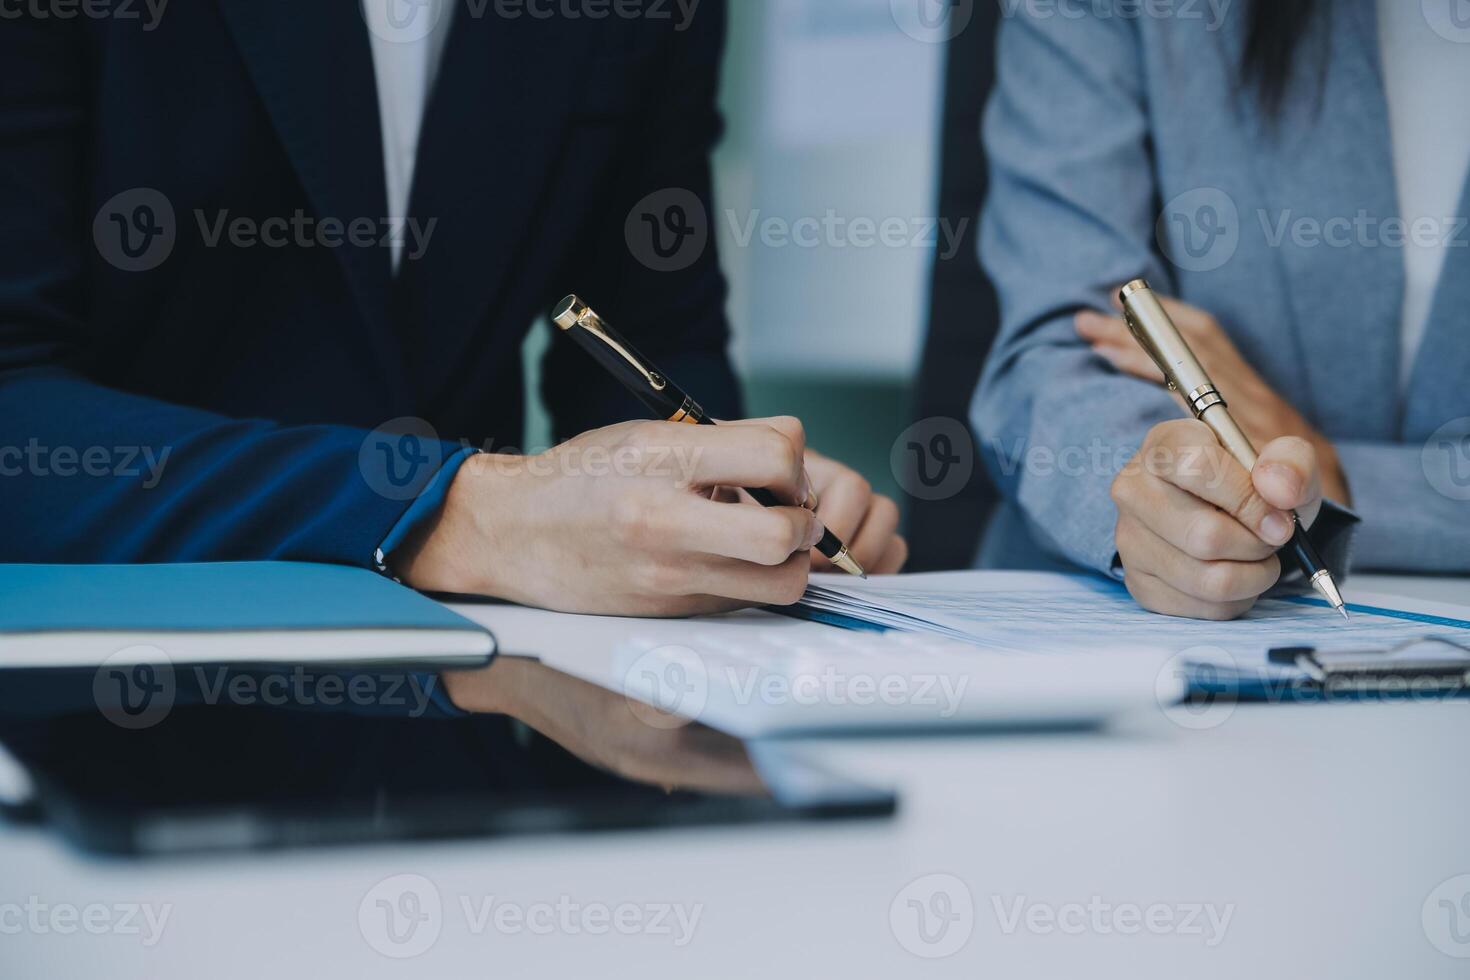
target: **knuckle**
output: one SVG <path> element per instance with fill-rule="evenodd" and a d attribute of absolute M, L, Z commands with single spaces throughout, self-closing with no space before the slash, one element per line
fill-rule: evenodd
<path fill-rule="evenodd" d="M 1241 572 L 1234 563 L 1214 562 L 1208 564 L 1201 575 L 1198 585 L 1202 598 L 1214 603 L 1229 603 L 1240 599 L 1244 584 Z"/>
<path fill-rule="evenodd" d="M 897 522 L 901 516 L 897 503 L 887 496 L 878 495 L 873 498 L 871 506 L 873 516 L 885 524 Z"/>
<path fill-rule="evenodd" d="M 1115 506 L 1121 511 L 1126 510 L 1136 491 L 1135 474 L 1129 470 L 1123 470 L 1113 481 L 1110 487 L 1110 497 Z"/>
<path fill-rule="evenodd" d="M 613 424 L 600 431 L 614 435 L 625 440 L 635 435 L 646 422 L 639 420 L 630 420 Z"/>
<path fill-rule="evenodd" d="M 1280 580 L 1282 573 L 1281 563 L 1279 557 L 1273 553 L 1263 560 L 1261 564 L 1264 583 L 1262 592 L 1269 590 Z"/>
<path fill-rule="evenodd" d="M 806 590 L 808 579 L 808 563 L 793 561 L 788 568 L 783 568 L 775 584 L 775 602 L 780 605 L 793 605 L 801 600 Z"/>
<path fill-rule="evenodd" d="M 638 577 L 642 590 L 650 594 L 667 596 L 680 594 L 683 576 L 680 569 L 667 563 L 654 561 L 644 564 Z"/>
<path fill-rule="evenodd" d="M 663 429 L 663 423 L 651 421 L 640 421 L 632 423 L 628 435 L 630 444 L 637 446 L 644 447 L 654 444 L 660 439 Z"/>
<path fill-rule="evenodd" d="M 1199 444 L 1201 438 L 1200 428 L 1206 428 L 1204 424 L 1192 419 L 1174 419 L 1156 425 L 1150 432 L 1153 445 L 1168 447 Z"/>
<path fill-rule="evenodd" d="M 1256 493 L 1253 485 L 1249 480 L 1243 481 L 1235 480 L 1228 490 L 1230 502 L 1229 512 L 1237 516 L 1249 527 L 1255 527 L 1260 518 L 1264 517 L 1266 506 Z"/>
<path fill-rule="evenodd" d="M 647 541 L 652 531 L 652 509 L 641 499 L 628 495 L 616 501 L 613 505 L 609 524 L 614 538 L 619 544 L 626 546 L 640 545 Z"/>
<path fill-rule="evenodd" d="M 1230 521 L 1213 511 L 1203 511 L 1194 518 L 1186 529 L 1184 543 L 1186 552 L 1196 558 L 1203 560 L 1210 560 L 1223 557 L 1230 540 Z"/>
<path fill-rule="evenodd" d="M 781 416 L 773 419 L 774 426 L 790 440 L 801 446 L 805 446 L 806 434 L 804 425 L 800 419 L 793 416 Z"/>
<path fill-rule="evenodd" d="M 752 542 L 755 561 L 760 564 L 771 566 L 780 565 L 790 558 L 795 549 L 795 541 L 799 536 L 792 523 L 772 514 L 772 520 L 763 523 L 761 529 L 755 534 Z"/>
<path fill-rule="evenodd" d="M 775 476 L 782 479 L 792 476 L 802 464 L 800 451 L 790 440 L 773 429 L 768 440 L 767 458 L 771 461 Z"/>

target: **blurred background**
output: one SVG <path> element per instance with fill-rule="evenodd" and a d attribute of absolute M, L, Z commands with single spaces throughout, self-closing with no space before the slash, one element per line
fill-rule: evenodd
<path fill-rule="evenodd" d="M 952 0 L 738 0 L 731 5 L 722 99 L 728 132 L 716 156 L 716 212 L 709 217 L 732 289 L 728 309 L 736 337 L 734 352 L 753 415 L 793 414 L 805 420 L 813 445 L 856 466 L 881 491 L 909 506 L 889 463 L 893 442 L 914 418 L 914 385 L 929 316 L 930 286 L 936 255 L 971 245 L 972 228 L 939 219 L 939 168 L 948 10 Z M 550 431 L 537 405 L 529 446 L 547 445 Z M 546 341 L 546 330 L 537 330 L 526 350 L 530 374 Z M 973 138 L 978 150 L 978 120 L 972 117 Z"/>

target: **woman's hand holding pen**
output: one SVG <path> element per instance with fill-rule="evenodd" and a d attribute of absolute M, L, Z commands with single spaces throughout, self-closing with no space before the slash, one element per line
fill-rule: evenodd
<path fill-rule="evenodd" d="M 1347 506 L 1352 502 L 1332 443 L 1309 423 L 1254 370 L 1215 318 L 1204 310 L 1161 295 L 1160 302 L 1228 402 L 1232 416 L 1258 448 L 1284 436 L 1294 436 L 1311 443 L 1317 455 L 1326 496 Z M 1162 385 L 1164 381 L 1159 369 L 1131 335 L 1122 317 L 1084 310 L 1074 318 L 1079 335 L 1120 372 Z M 1112 291 L 1114 305 L 1118 304 L 1117 295 Z"/>
<path fill-rule="evenodd" d="M 1320 471 L 1312 444 L 1291 435 L 1264 444 L 1254 471 L 1248 471 L 1221 446 L 1213 431 L 1201 420 L 1181 419 L 1155 425 L 1135 457 L 1114 480 L 1111 494 L 1118 511 L 1115 539 L 1128 590 L 1145 609 L 1169 615 L 1212 620 L 1230 620 L 1245 614 L 1278 581 L 1282 570 L 1276 552 L 1290 540 L 1294 529 L 1290 512 L 1295 510 L 1306 527 L 1310 527 L 1321 509 L 1322 491 Z"/>
<path fill-rule="evenodd" d="M 824 530 L 819 514 L 795 504 L 808 500 L 812 492 L 801 425 L 790 418 L 718 426 L 695 426 L 664 422 L 631 422 L 589 432 L 536 457 L 481 455 L 467 460 L 452 484 L 444 508 L 394 564 L 405 581 L 422 590 L 491 596 L 565 612 L 639 616 L 683 616 L 764 604 L 789 605 L 802 596 L 812 565 L 811 552 Z M 903 556 L 883 513 L 857 523 L 870 532 L 859 536 L 878 570 Z M 727 500 L 726 487 L 765 488 L 793 505 L 769 508 Z M 831 484 L 829 463 L 816 456 L 811 465 Z M 836 494 L 845 508 L 857 494 Z"/>

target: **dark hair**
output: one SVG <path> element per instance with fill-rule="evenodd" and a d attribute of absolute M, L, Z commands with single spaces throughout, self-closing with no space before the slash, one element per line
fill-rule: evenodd
<path fill-rule="evenodd" d="M 1322 4 L 1315 0 L 1250 0 L 1241 68 L 1244 80 L 1253 89 L 1262 106 L 1273 116 L 1278 114 L 1294 78 L 1294 67 L 1304 39 L 1319 26 L 1313 23 L 1315 18 L 1328 16 L 1331 4 Z M 1318 66 L 1325 71 L 1325 58 Z"/>

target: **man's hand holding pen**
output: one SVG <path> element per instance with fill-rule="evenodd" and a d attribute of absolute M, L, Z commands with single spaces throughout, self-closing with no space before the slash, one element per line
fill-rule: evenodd
<path fill-rule="evenodd" d="M 905 539 L 898 534 L 901 516 L 898 506 L 892 499 L 873 492 L 871 484 L 857 471 L 808 447 L 805 451 L 805 470 L 811 493 L 807 503 L 814 508 L 818 520 L 837 537 L 848 543 L 851 553 L 871 574 L 895 574 L 907 563 L 908 549 Z M 720 423 L 724 426 L 741 425 L 767 425 L 775 428 L 795 443 L 804 445 L 805 436 L 801 421 L 789 416 L 761 420 Z M 814 548 L 811 553 L 812 571 L 828 573 L 836 571 L 831 561 Z M 748 496 L 734 488 L 724 488 L 719 495 L 720 500 L 749 500 Z"/>
<path fill-rule="evenodd" d="M 770 419 L 717 426 L 699 426 L 662 422 L 629 422 L 589 432 L 539 456 L 523 458 L 483 455 L 468 459 L 454 480 L 442 511 L 402 553 L 395 569 L 408 584 L 426 591 L 485 595 L 558 611 L 632 616 L 684 616 L 765 604 L 795 603 L 805 589 L 826 519 L 841 522 L 855 557 L 876 572 L 897 572 L 907 552 L 896 532 L 897 510 L 891 501 L 875 495 L 855 472 L 806 450 L 804 430 L 796 419 Z M 737 500 L 730 487 L 760 488 L 774 493 L 784 505 L 768 508 Z M 815 497 L 816 512 L 800 504 Z"/>

